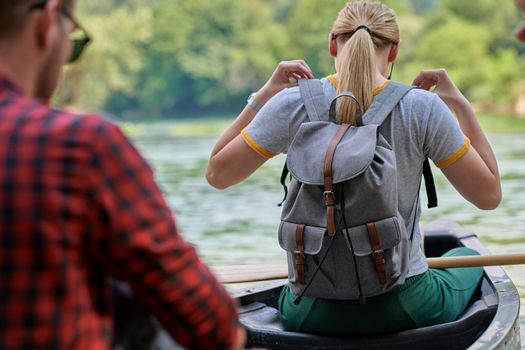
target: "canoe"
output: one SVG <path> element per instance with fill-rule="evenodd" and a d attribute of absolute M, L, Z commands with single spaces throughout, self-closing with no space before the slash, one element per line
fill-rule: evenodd
<path fill-rule="evenodd" d="M 331 337 L 297 333 L 284 331 L 279 320 L 277 305 L 278 296 L 286 280 L 276 280 L 256 283 L 236 290 L 232 293 L 240 304 L 240 320 L 247 330 L 247 348 L 268 349 L 375 349 L 403 350 L 482 349 L 520 349 L 520 333 L 518 320 L 520 304 L 519 294 L 514 284 L 500 266 L 484 267 L 484 275 L 480 286 L 465 311 L 454 322 L 400 332 L 369 337 Z M 114 349 L 147 349 L 170 350 L 181 349 L 148 313 L 138 308 L 125 285 L 115 284 L 115 290 L 117 303 Z M 475 249 L 483 255 L 490 254 L 475 234 L 454 223 L 446 221 L 436 221 L 424 227 L 425 235 L 425 252 L 428 257 L 436 257 L 455 247 L 463 246 Z"/>
<path fill-rule="evenodd" d="M 428 350 L 457 349 L 520 349 L 520 333 L 518 320 L 520 304 L 519 294 L 515 286 L 502 268 L 498 266 L 485 267 L 482 283 L 464 312 L 454 322 L 395 333 L 368 337 L 331 337 L 297 333 L 284 331 L 279 320 L 277 302 L 280 291 L 286 280 L 276 281 L 238 291 L 235 295 L 241 304 L 240 317 L 242 324 L 246 327 L 248 335 L 247 348 L 286 349 L 381 349 L 397 350 L 422 349 Z M 443 221 L 436 221 L 424 227 L 425 235 L 425 252 L 428 257 L 436 257 L 455 247 L 462 246 L 474 249 L 486 256 L 489 252 L 481 243 L 475 234 L 454 223 Z"/>

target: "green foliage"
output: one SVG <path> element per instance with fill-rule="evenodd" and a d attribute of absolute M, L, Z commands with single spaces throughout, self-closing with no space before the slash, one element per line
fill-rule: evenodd
<path fill-rule="evenodd" d="M 271 73 L 279 60 L 305 58 L 318 78 L 334 72 L 333 60 L 328 53 L 328 35 L 333 22 L 346 0 L 149 0 L 92 0 L 79 2 L 79 18 L 95 39 L 81 63 L 68 69 L 67 78 L 59 96 L 60 102 L 94 109 L 104 109 L 124 117 L 136 115 L 158 117 L 211 113 L 235 113 L 244 103 L 247 95 L 260 87 Z M 421 69 L 446 68 L 465 94 L 484 108 L 495 110 L 503 106 L 509 111 L 517 99 L 518 86 L 524 78 L 524 50 L 514 40 L 511 33 L 519 17 L 512 1 L 479 0 L 475 2 L 454 0 L 384 0 L 398 15 L 402 39 L 401 51 L 394 71 L 394 79 L 410 83 Z"/>
<path fill-rule="evenodd" d="M 472 24 L 462 19 L 453 18 L 442 25 L 432 30 L 427 32 L 420 42 L 414 55 L 414 59 L 411 64 L 421 69 L 429 67 L 440 68 L 446 68 L 453 80 L 457 82 L 460 89 L 470 97 L 474 97 L 472 93 L 482 79 L 484 67 L 486 66 L 488 57 L 488 44 L 489 34 L 487 30 L 478 25 Z M 442 38 L 454 38 L 454 40 L 445 40 Z M 414 76 L 418 72 L 413 72 Z"/>
<path fill-rule="evenodd" d="M 117 93 L 128 95 L 133 95 L 138 76 L 145 67 L 144 56 L 144 46 L 152 40 L 151 24 L 152 20 L 152 13 L 150 8 L 144 7 L 118 7 L 111 10 L 111 16 L 105 15 L 110 10 L 101 4 L 97 10 L 81 17 L 94 40 L 87 49 L 85 57 L 77 64 L 67 68 L 67 78 L 60 95 L 61 103 L 72 104 L 93 108 L 94 107 L 102 108 L 110 95 Z M 95 6 L 92 2 L 89 6 Z"/>

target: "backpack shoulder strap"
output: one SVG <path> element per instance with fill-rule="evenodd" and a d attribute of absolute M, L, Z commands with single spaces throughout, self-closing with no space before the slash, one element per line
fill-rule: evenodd
<path fill-rule="evenodd" d="M 318 121 L 325 120 L 329 109 L 324 92 L 321 81 L 317 79 L 299 79 L 298 83 L 302 100 L 305 105 L 306 111 L 308 115 L 310 121 Z"/>
<path fill-rule="evenodd" d="M 381 93 L 375 97 L 373 102 L 363 117 L 364 124 L 374 124 L 381 125 L 404 96 L 411 90 L 415 88 L 415 87 L 392 81 L 391 80 Z"/>
<path fill-rule="evenodd" d="M 424 160 L 423 169 L 423 174 L 425 181 L 425 185 L 427 196 L 428 203 L 427 204 L 428 208 L 434 208 L 438 206 L 438 200 L 434 180 L 430 165 L 428 158 Z"/>
<path fill-rule="evenodd" d="M 374 101 L 363 117 L 364 122 L 367 124 L 374 124 L 381 125 L 404 96 L 415 87 L 391 81 L 385 88 L 374 100 Z M 437 207 L 438 203 L 436 189 L 430 165 L 428 159 L 425 159 L 423 166 L 423 173 L 425 180 L 425 185 L 427 194 L 428 208 L 432 208 Z"/>

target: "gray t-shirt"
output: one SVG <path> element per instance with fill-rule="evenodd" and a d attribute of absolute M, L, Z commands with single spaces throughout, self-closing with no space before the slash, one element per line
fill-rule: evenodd
<path fill-rule="evenodd" d="M 408 277 L 424 273 L 428 268 L 425 257 L 420 248 L 421 235 L 419 229 L 420 205 L 414 210 L 419 191 L 423 162 L 428 157 L 440 168 L 451 164 L 465 154 L 470 145 L 470 141 L 462 132 L 455 118 L 444 102 L 435 94 L 419 89 L 413 89 L 405 96 L 379 129 L 382 134 L 390 143 L 396 155 L 397 167 L 399 203 L 399 210 L 407 226 L 407 232 L 411 232 L 415 222 L 413 245 L 411 253 Z M 241 134 L 246 143 L 255 151 L 265 157 L 269 158 L 280 153 L 286 153 L 294 138 L 301 124 L 309 120 L 298 87 L 293 87 L 282 91 L 267 102 L 248 126 Z M 336 91 L 331 78 L 321 80 L 328 104 L 335 97 Z"/>

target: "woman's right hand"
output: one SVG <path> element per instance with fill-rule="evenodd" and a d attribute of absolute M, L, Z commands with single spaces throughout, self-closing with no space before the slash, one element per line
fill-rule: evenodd
<path fill-rule="evenodd" d="M 313 74 L 307 63 L 303 60 L 293 60 L 291 61 L 283 61 L 279 63 L 269 80 L 265 84 L 257 93 L 255 97 L 256 102 L 262 105 L 268 101 L 272 97 L 283 89 L 295 86 L 297 85 L 297 80 L 303 78 L 309 79 L 314 78 Z"/>
<path fill-rule="evenodd" d="M 434 69 L 432 70 L 422 70 L 419 74 L 413 81 L 412 85 L 416 86 L 425 90 L 430 90 L 433 86 L 434 88 L 433 92 L 437 94 L 446 104 L 455 109 L 460 105 L 466 102 L 469 103 L 453 82 L 445 69 Z"/>

